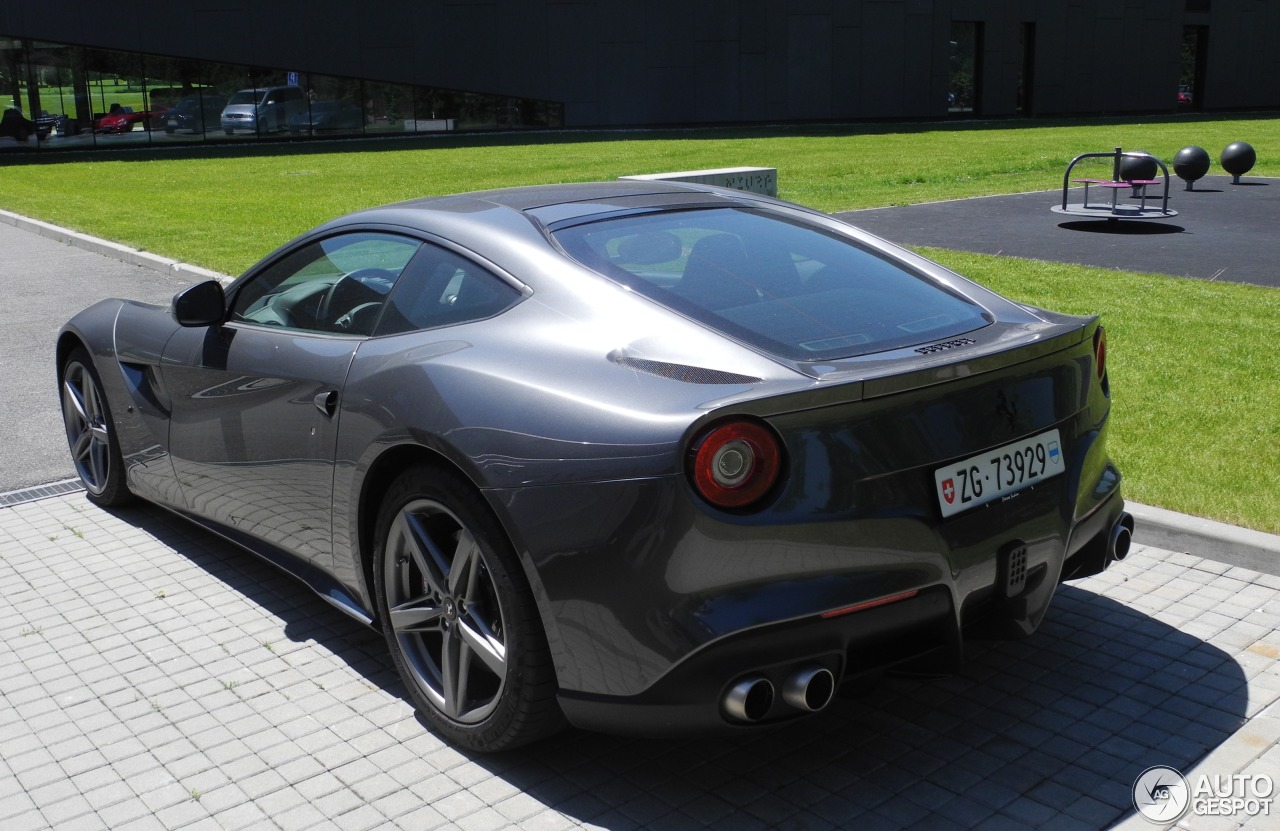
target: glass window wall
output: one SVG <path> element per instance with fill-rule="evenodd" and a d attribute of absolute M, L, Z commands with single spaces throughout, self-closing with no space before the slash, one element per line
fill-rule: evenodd
<path fill-rule="evenodd" d="M 190 60 L 0 36 L 0 99 L 3 103 L 3 119 L 0 123 L 0 151 L 13 148 L 78 149 L 211 141 L 228 142 L 399 134 L 460 130 L 503 130 L 563 126 L 563 105 L 559 103 L 424 86 L 413 86 L 292 70 Z"/>
<path fill-rule="evenodd" d="M 953 115 L 979 115 L 981 111 L 979 96 L 981 84 L 982 23 L 968 21 L 954 21 L 951 28 L 950 85 L 948 96 L 948 110 Z"/>

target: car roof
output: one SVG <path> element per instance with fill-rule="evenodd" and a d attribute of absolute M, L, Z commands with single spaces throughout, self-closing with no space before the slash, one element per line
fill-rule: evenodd
<path fill-rule="evenodd" d="M 613 199 L 643 197 L 667 197 L 697 193 L 707 193 L 704 189 L 691 184 L 667 181 L 619 180 L 610 182 L 590 182 L 527 186 L 481 191 L 469 194 L 474 198 L 505 205 L 518 210 L 527 210 L 571 203 L 607 201 Z"/>
<path fill-rule="evenodd" d="M 788 204 L 766 196 L 702 184 L 668 181 L 621 180 L 612 182 L 588 182 L 514 187 L 415 199 L 365 210 L 342 218 L 341 222 L 382 220 L 394 214 L 401 223 L 414 224 L 411 217 L 435 214 L 475 214 L 493 208 L 506 209 L 526 216 L 543 226 L 594 216 L 639 209 L 675 209 L 693 207 L 724 207 L 754 204 Z"/>

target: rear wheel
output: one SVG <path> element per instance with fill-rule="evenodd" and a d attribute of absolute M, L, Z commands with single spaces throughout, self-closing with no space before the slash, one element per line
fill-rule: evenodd
<path fill-rule="evenodd" d="M 102 506 L 124 505 L 132 499 L 125 480 L 123 463 L 109 408 L 99 377 L 87 352 L 77 348 L 70 354 L 61 372 L 61 405 L 67 439 L 75 467 L 91 501 Z"/>
<path fill-rule="evenodd" d="M 487 506 L 468 481 L 449 471 L 418 467 L 396 480 L 384 501 L 378 523 L 375 567 L 377 603 L 392 657 L 416 706 L 441 734 L 454 743 L 475 751 L 496 751 L 516 747 L 552 733 L 564 721 L 555 699 L 556 685 L 549 652 L 534 600 L 511 546 Z"/>

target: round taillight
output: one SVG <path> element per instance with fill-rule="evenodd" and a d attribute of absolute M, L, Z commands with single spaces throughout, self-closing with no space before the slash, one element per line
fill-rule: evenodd
<path fill-rule="evenodd" d="M 780 474 L 782 456 L 779 441 L 767 427 L 754 421 L 733 421 L 713 427 L 693 445 L 693 479 L 698 493 L 715 507 L 733 509 L 744 508 L 761 499 L 774 487 Z"/>
<path fill-rule="evenodd" d="M 1106 377 L 1107 341 L 1103 327 L 1099 326 L 1095 331 L 1093 341 L 1094 339 L 1095 364 L 1097 376 L 1100 380 Z"/>

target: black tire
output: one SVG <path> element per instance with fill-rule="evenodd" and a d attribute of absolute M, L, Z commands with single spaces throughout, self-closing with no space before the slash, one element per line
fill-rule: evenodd
<path fill-rule="evenodd" d="M 120 448 L 110 410 L 99 376 L 91 359 L 85 349 L 77 348 L 70 354 L 59 375 L 60 398 L 65 430 L 77 474 L 85 487 L 89 500 L 104 507 L 120 506 L 132 501 L 133 497 L 128 490 Z"/>
<path fill-rule="evenodd" d="M 424 467 L 408 470 L 392 484 L 379 513 L 374 561 L 376 602 L 392 658 L 416 707 L 444 738 L 471 751 L 490 752 L 510 749 L 550 735 L 564 724 L 556 699 L 555 673 L 536 605 L 513 549 L 488 506 L 471 484 L 453 471 Z"/>

